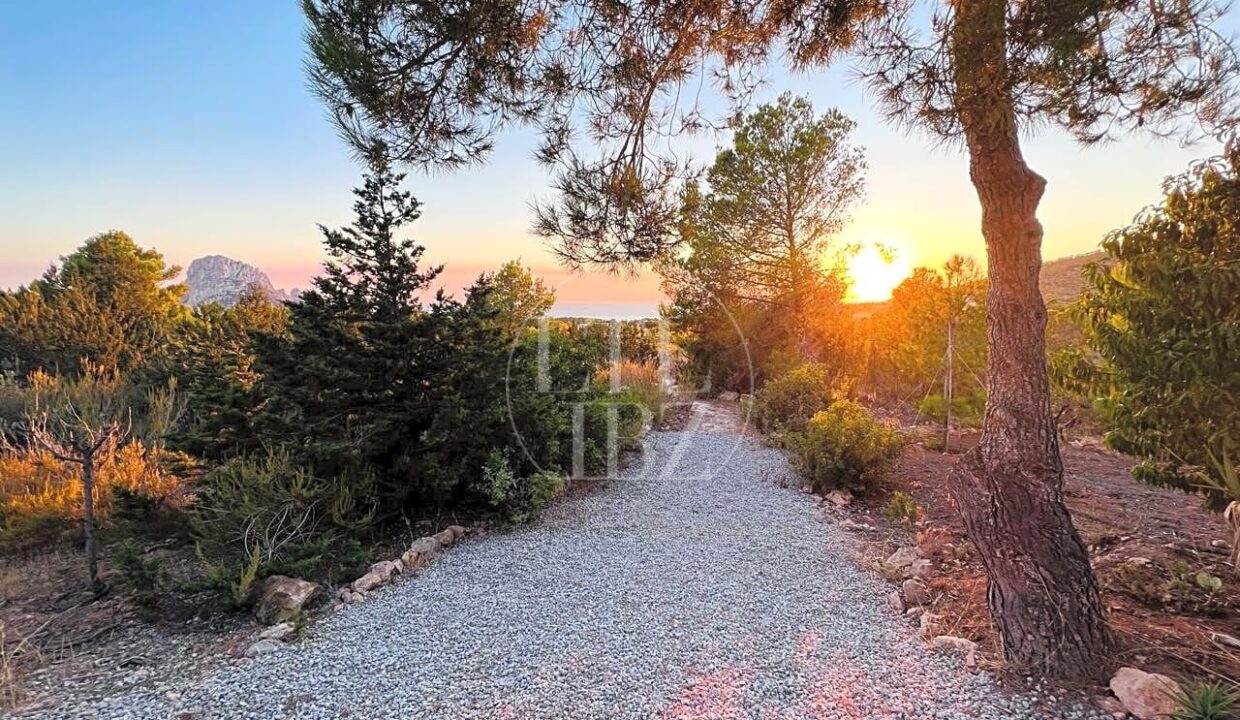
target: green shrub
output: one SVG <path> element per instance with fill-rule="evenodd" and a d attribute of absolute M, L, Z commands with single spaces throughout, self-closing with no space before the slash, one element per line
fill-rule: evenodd
<path fill-rule="evenodd" d="M 896 463 L 902 452 L 902 438 L 896 430 L 879 422 L 863 407 L 853 401 L 841 400 L 811 417 L 804 431 L 787 434 L 784 445 L 791 451 L 795 467 L 811 482 L 815 491 L 821 494 L 834 489 L 848 489 L 861 494 L 877 486 Z"/>
<path fill-rule="evenodd" d="M 803 431 L 809 419 L 817 412 L 826 408 L 839 397 L 837 376 L 822 364 L 807 364 L 795 368 L 763 385 L 756 395 L 753 407 L 753 419 L 760 429 L 770 433 Z"/>
<path fill-rule="evenodd" d="M 114 553 L 113 562 L 118 584 L 135 607 L 145 614 L 152 614 L 157 609 L 161 592 L 165 584 L 165 576 L 157 559 L 147 557 L 140 546 L 133 539 L 128 539 L 118 545 Z"/>
<path fill-rule="evenodd" d="M 1173 696 L 1179 709 L 1170 716 L 1175 720 L 1233 720 L 1236 716 L 1237 706 L 1240 702 L 1240 693 L 1219 681 L 1189 681 L 1181 684 L 1179 692 Z"/>
<path fill-rule="evenodd" d="M 920 509 L 916 500 L 908 493 L 901 491 L 896 491 L 885 505 L 882 511 L 883 516 L 894 522 L 899 522 L 912 525 L 916 522 L 920 514 Z"/>
<path fill-rule="evenodd" d="M 536 473 L 524 478 L 519 477 L 512 468 L 505 454 L 493 451 L 482 469 L 482 482 L 490 500 L 492 510 L 497 520 L 504 524 L 517 525 L 533 521 L 564 488 L 564 479 L 559 473 L 549 471 Z"/>
<path fill-rule="evenodd" d="M 112 489 L 112 534 L 124 540 L 133 539 L 148 541 L 173 540 L 189 540 L 189 530 L 184 512 L 168 502 L 166 498 L 158 497 L 136 489 L 117 486 Z"/>
<path fill-rule="evenodd" d="M 246 603 L 256 582 L 268 575 L 281 572 L 316 579 L 345 577 L 365 564 L 358 544 L 348 539 L 368 525 L 371 515 L 361 511 L 359 497 L 369 497 L 365 478 L 350 483 L 318 479 L 293 465 L 287 453 L 275 451 L 238 458 L 207 474 L 190 516 L 190 526 L 200 557 L 209 565 L 211 578 L 239 605 Z"/>

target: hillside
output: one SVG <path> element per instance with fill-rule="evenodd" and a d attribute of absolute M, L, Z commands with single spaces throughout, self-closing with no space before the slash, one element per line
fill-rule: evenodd
<path fill-rule="evenodd" d="M 1046 304 L 1072 302 L 1080 293 L 1084 285 L 1082 271 L 1085 265 L 1105 259 L 1105 253 L 1099 249 L 1092 252 L 1056 259 L 1043 264 L 1040 277 L 1040 288 Z"/>
<path fill-rule="evenodd" d="M 1039 285 L 1045 301 L 1048 305 L 1070 303 L 1078 297 L 1084 285 L 1082 272 L 1085 265 L 1105 258 L 1105 252 L 1098 250 L 1078 255 L 1068 256 L 1045 262 L 1041 269 Z M 885 306 L 888 301 L 847 303 L 854 318 L 862 318 L 870 316 Z"/>

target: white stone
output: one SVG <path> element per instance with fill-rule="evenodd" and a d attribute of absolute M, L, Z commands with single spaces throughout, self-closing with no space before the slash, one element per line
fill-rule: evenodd
<path fill-rule="evenodd" d="M 977 643 L 962 637 L 941 635 L 933 638 L 932 645 L 936 652 L 954 652 L 963 654 L 965 658 L 965 665 L 971 668 L 976 666 Z"/>
<path fill-rule="evenodd" d="M 283 643 L 279 641 L 270 639 L 262 639 L 250 646 L 245 653 L 246 657 L 252 658 L 280 651 L 283 647 Z"/>
<path fill-rule="evenodd" d="M 295 628 L 293 624 L 288 622 L 283 622 L 272 626 L 263 631 L 259 636 L 259 640 L 271 640 L 282 641 L 287 639 L 295 632 Z"/>

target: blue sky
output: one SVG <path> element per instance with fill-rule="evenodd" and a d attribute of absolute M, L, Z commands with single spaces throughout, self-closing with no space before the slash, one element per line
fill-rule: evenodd
<path fill-rule="evenodd" d="M 0 288 L 21 284 L 94 233 L 118 227 L 179 264 L 215 252 L 258 264 L 280 285 L 303 285 L 321 259 L 316 223 L 347 224 L 358 169 L 305 85 L 301 17 L 296 1 L 217 1 L 206 3 L 148 2 L 7 3 L 0 26 Z M 859 122 L 855 140 L 866 147 L 870 165 L 868 197 L 844 235 L 846 240 L 894 243 L 911 264 L 938 263 L 954 251 L 982 256 L 977 207 L 963 156 L 883 123 L 864 91 L 842 68 L 809 76 L 774 73 L 765 98 L 787 89 L 810 97 L 818 108 L 837 106 Z M 516 131 L 503 136 L 489 164 L 448 175 L 411 175 L 408 186 L 424 202 L 424 216 L 410 231 L 434 262 L 448 262 L 452 283 L 517 256 L 558 283 L 566 280 L 538 240 L 528 235 L 530 201 L 546 194 L 547 176 L 529 157 L 533 133 Z M 1210 143 L 1182 149 L 1173 142 L 1136 138 L 1084 150 L 1056 131 L 1045 131 L 1026 142 L 1030 164 L 1050 180 L 1042 211 L 1047 259 L 1086 251 L 1158 196 L 1161 179 L 1218 150 Z M 569 303 L 656 302 L 654 281 L 573 280 L 561 293 Z M 724 139 L 700 136 L 691 145 L 704 155 Z"/>

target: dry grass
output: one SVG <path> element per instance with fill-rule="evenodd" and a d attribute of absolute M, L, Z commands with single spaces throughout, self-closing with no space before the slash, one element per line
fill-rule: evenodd
<path fill-rule="evenodd" d="M 664 386 L 658 364 L 653 362 L 640 362 L 625 358 L 621 359 L 617 368 L 620 380 L 620 387 L 632 393 L 636 401 L 646 407 L 655 418 L 660 418 L 664 407 L 668 400 L 668 393 Z M 609 379 L 610 369 L 598 373 L 598 379 L 605 382 Z"/>
<path fill-rule="evenodd" d="M 0 449 L 0 552 L 23 551 L 56 542 L 76 532 L 83 510 L 83 495 L 79 466 L 60 461 L 43 451 L 11 448 Z M 121 488 L 157 497 L 171 496 L 180 490 L 180 479 L 161 470 L 157 458 L 140 443 L 134 442 L 102 461 L 97 470 L 94 498 L 97 518 L 105 522 L 111 511 L 114 490 Z"/>

